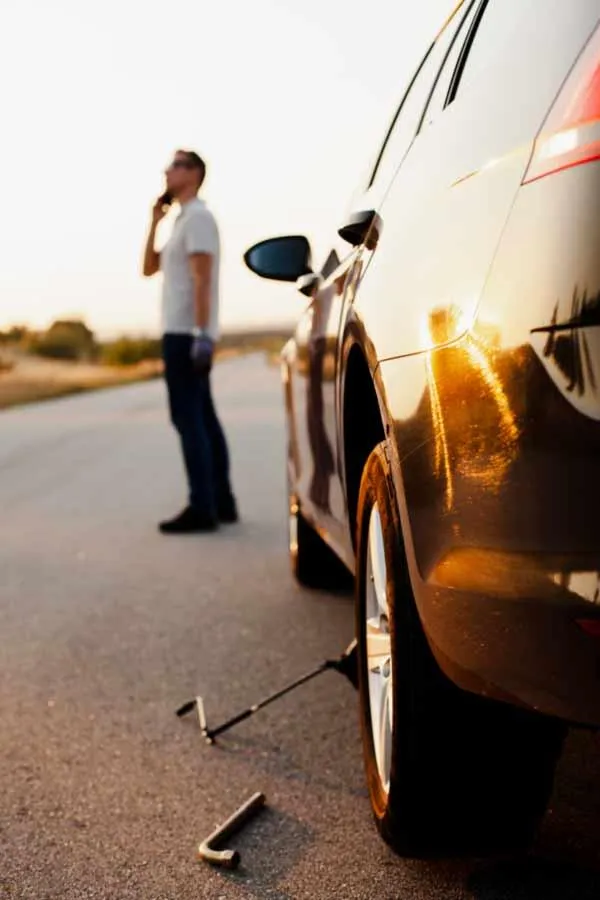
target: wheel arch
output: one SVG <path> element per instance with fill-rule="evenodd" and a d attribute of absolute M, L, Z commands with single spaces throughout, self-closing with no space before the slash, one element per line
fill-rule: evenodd
<path fill-rule="evenodd" d="M 342 462 L 344 474 L 344 483 L 352 548 L 356 552 L 356 518 L 362 473 L 366 462 L 373 449 L 386 438 L 386 428 L 383 407 L 376 387 L 375 366 L 370 365 L 367 355 L 358 341 L 349 340 L 344 351 L 345 360 L 343 386 L 341 401 L 342 421 Z"/>

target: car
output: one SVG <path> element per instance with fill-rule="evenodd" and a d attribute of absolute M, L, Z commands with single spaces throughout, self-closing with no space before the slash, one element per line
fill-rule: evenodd
<path fill-rule="evenodd" d="M 600 119 L 600 1 L 592 0 L 463 0 L 428 48 L 399 105 L 371 170 L 321 266 L 313 263 L 309 239 L 297 234 L 261 240 L 244 254 L 248 267 L 261 277 L 296 284 L 308 304 L 281 356 L 286 414 L 291 563 L 298 581 L 311 588 L 332 588 L 354 579 L 362 741 L 371 807 L 381 835 L 401 855 L 417 857 L 524 847 L 533 840 L 551 797 L 555 770 L 569 726 L 600 726 Z"/>

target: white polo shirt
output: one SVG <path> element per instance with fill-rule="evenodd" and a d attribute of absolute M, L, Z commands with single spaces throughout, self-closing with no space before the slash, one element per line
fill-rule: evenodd
<path fill-rule="evenodd" d="M 216 220 L 202 199 L 195 198 L 183 205 L 173 227 L 172 234 L 160 254 L 160 267 L 163 274 L 162 309 L 162 333 L 190 334 L 195 326 L 194 286 L 188 256 L 199 253 L 207 253 L 213 257 L 210 296 L 210 313 L 207 331 L 216 342 L 219 336 L 219 288 L 220 242 Z"/>

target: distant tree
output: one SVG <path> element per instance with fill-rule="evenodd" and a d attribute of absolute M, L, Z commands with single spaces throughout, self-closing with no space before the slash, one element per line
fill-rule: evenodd
<path fill-rule="evenodd" d="M 31 343 L 31 350 L 38 355 L 54 359 L 78 361 L 91 361 L 97 357 L 97 345 L 92 331 L 80 320 L 56 320 L 45 333 L 33 339 Z"/>
<path fill-rule="evenodd" d="M 12 344 L 10 345 L 20 344 L 27 340 L 30 334 L 29 330 L 26 326 L 20 325 L 15 325 L 4 331 L 0 331 L 0 344 Z"/>
<path fill-rule="evenodd" d="M 127 366 L 136 365 L 143 361 L 160 359 L 161 349 L 159 340 L 144 338 L 134 338 L 122 337 L 114 341 L 104 344 L 101 351 L 101 359 L 104 364 L 114 366 Z"/>

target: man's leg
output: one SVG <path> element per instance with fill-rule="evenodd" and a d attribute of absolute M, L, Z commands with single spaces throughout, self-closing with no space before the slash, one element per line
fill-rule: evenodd
<path fill-rule="evenodd" d="M 191 336 L 167 334 L 163 342 L 166 380 L 172 424 L 179 433 L 189 487 L 189 504 L 199 521 L 208 523 L 216 521 L 216 503 L 213 476 L 213 464 L 211 446 L 206 419 L 206 378 L 195 373 L 190 357 Z"/>
<path fill-rule="evenodd" d="M 237 509 L 230 482 L 230 458 L 225 434 L 215 409 L 210 382 L 207 377 L 205 388 L 204 404 L 206 428 L 211 448 L 217 509 L 218 516 L 223 521 L 237 521 Z"/>

